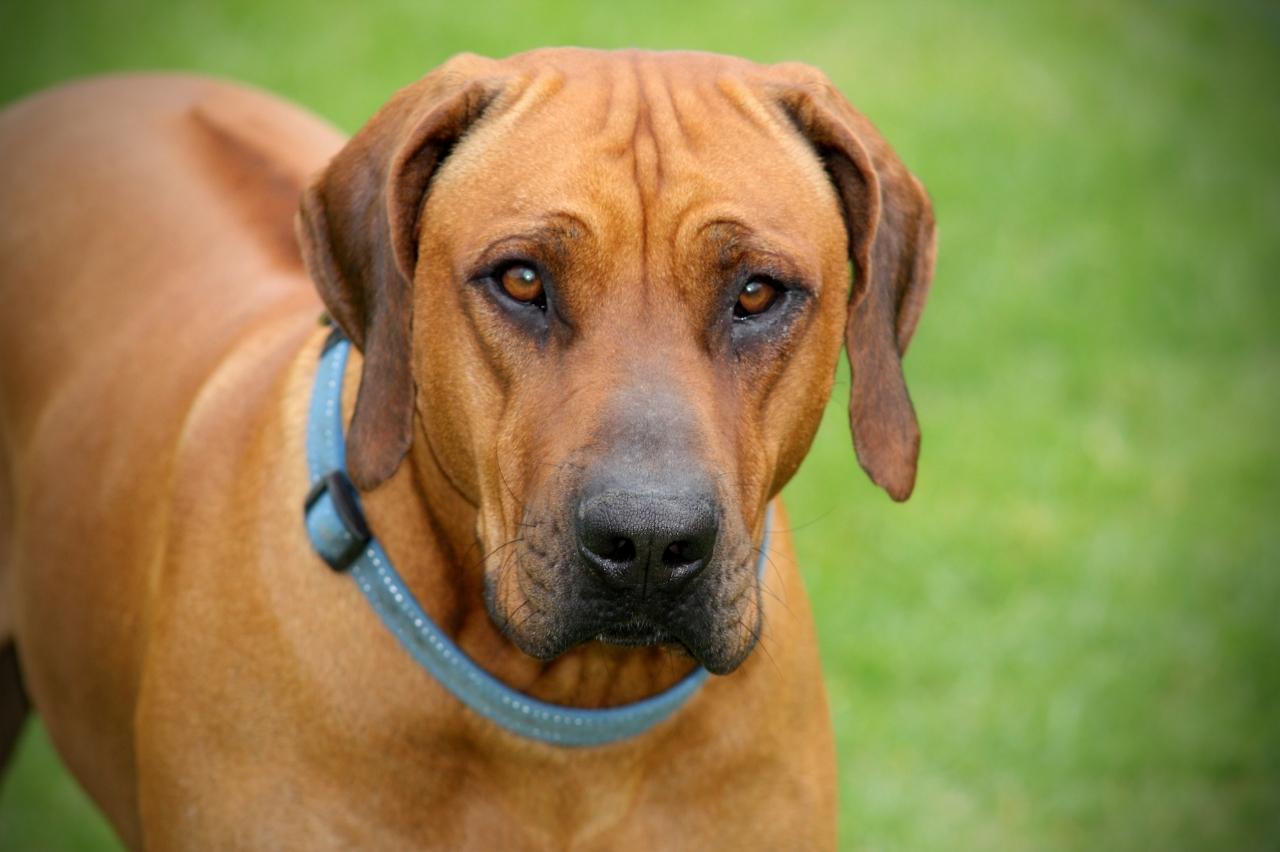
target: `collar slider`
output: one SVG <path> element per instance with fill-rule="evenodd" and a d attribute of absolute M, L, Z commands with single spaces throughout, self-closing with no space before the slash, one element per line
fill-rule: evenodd
<path fill-rule="evenodd" d="M 359 556 L 371 538 L 354 486 L 345 472 L 339 469 L 330 472 L 316 481 L 307 496 L 304 505 L 304 517 L 319 554 L 332 569 L 339 572 L 346 571 Z"/>

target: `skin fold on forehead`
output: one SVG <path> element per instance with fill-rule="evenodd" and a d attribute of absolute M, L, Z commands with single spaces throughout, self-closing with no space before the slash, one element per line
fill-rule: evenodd
<path fill-rule="evenodd" d="M 503 62 L 516 72 L 485 116 L 468 132 L 434 178 L 422 219 L 427 223 L 463 202 L 472 216 L 451 218 L 449 233 L 456 245 L 481 245 L 522 224 L 537 229 L 555 211 L 576 219 L 595 239 L 607 239 L 612 257 L 658 276 L 669 271 L 671 249 L 687 244 L 694 231 L 715 219 L 741 223 L 812 268 L 804 270 L 819 278 L 823 261 L 833 259 L 844 277 L 839 206 L 832 185 L 817 158 L 758 85 L 759 68 L 742 60 L 698 54 L 612 54 L 574 51 L 526 54 Z"/>

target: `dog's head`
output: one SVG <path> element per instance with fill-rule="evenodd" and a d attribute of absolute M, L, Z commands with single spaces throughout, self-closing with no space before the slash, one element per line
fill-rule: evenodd
<path fill-rule="evenodd" d="M 537 51 L 500 62 L 462 55 L 396 95 L 343 149 L 304 197 L 299 230 L 309 268 L 332 315 L 364 354 L 363 376 L 348 439 L 350 473 L 365 490 L 390 477 L 414 440 L 426 442 L 440 471 L 477 511 L 477 537 L 485 552 L 501 551 L 484 569 L 489 614 L 522 650 L 547 659 L 592 638 L 623 644 L 679 643 L 714 673 L 732 671 L 752 649 L 762 611 L 755 564 L 767 503 L 793 475 L 812 441 L 831 387 L 840 344 L 846 342 L 853 373 L 850 414 L 857 456 L 872 479 L 901 501 L 912 491 L 920 436 L 899 360 L 915 328 L 932 272 L 935 227 L 928 197 L 875 130 L 819 72 L 802 65 L 763 66 L 713 55 Z"/>

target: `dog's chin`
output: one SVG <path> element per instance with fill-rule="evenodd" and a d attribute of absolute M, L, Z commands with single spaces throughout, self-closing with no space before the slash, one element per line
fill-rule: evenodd
<path fill-rule="evenodd" d="M 666 646 L 675 649 L 680 649 L 693 656 L 686 645 L 668 630 L 642 617 L 605 625 L 584 625 L 569 631 L 553 629 L 539 629 L 535 626 L 526 624 L 523 629 L 504 629 L 503 634 L 524 653 L 537 659 L 551 661 L 573 649 L 594 641 L 618 647 L 637 648 Z M 495 623 L 503 625 L 504 619 L 494 618 Z"/>
<path fill-rule="evenodd" d="M 751 632 L 722 639 L 707 639 L 682 636 L 663 626 L 642 618 L 635 618 L 601 627 L 583 628 L 569 634 L 556 631 L 504 631 L 509 639 L 523 652 L 537 659 L 549 662 L 575 648 L 594 641 L 611 646 L 636 649 L 661 647 L 689 657 L 713 674 L 726 675 L 738 668 L 750 654 L 756 642 L 756 634 Z"/>
<path fill-rule="evenodd" d="M 669 645 L 684 647 L 682 643 L 672 634 L 662 627 L 642 617 L 638 617 L 629 621 L 607 627 L 595 636 L 596 640 L 606 644 L 627 647 L 647 647 Z"/>
<path fill-rule="evenodd" d="M 623 647 L 664 647 L 674 652 L 689 657 L 713 674 L 724 675 L 731 673 L 742 664 L 755 646 L 755 635 L 750 635 L 734 649 L 708 646 L 702 653 L 695 652 L 684 640 L 658 627 L 633 625 L 626 625 L 619 628 L 612 628 L 597 635 L 596 640 L 605 644 Z"/>
<path fill-rule="evenodd" d="M 749 633 L 736 644 L 713 642 L 689 642 L 665 628 L 640 617 L 630 621 L 612 626 L 596 635 L 595 640 L 605 644 L 623 647 L 665 647 L 689 657 L 714 674 L 722 675 L 730 673 L 740 666 L 755 646 L 755 633 Z"/>

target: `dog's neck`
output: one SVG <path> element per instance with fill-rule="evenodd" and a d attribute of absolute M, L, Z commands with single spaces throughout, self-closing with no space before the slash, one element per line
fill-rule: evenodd
<path fill-rule="evenodd" d="M 543 701 L 584 708 L 614 706 L 639 700 L 671 687 L 693 669 L 696 664 L 681 652 L 666 648 L 621 648 L 590 641 L 550 661 L 538 660 L 522 652 L 496 628 L 484 604 L 484 549 L 477 539 L 477 511 L 448 480 L 423 437 L 419 436 L 398 471 L 385 483 L 362 498 L 371 527 L 394 564 L 430 616 L 479 665 L 515 689 Z"/>

